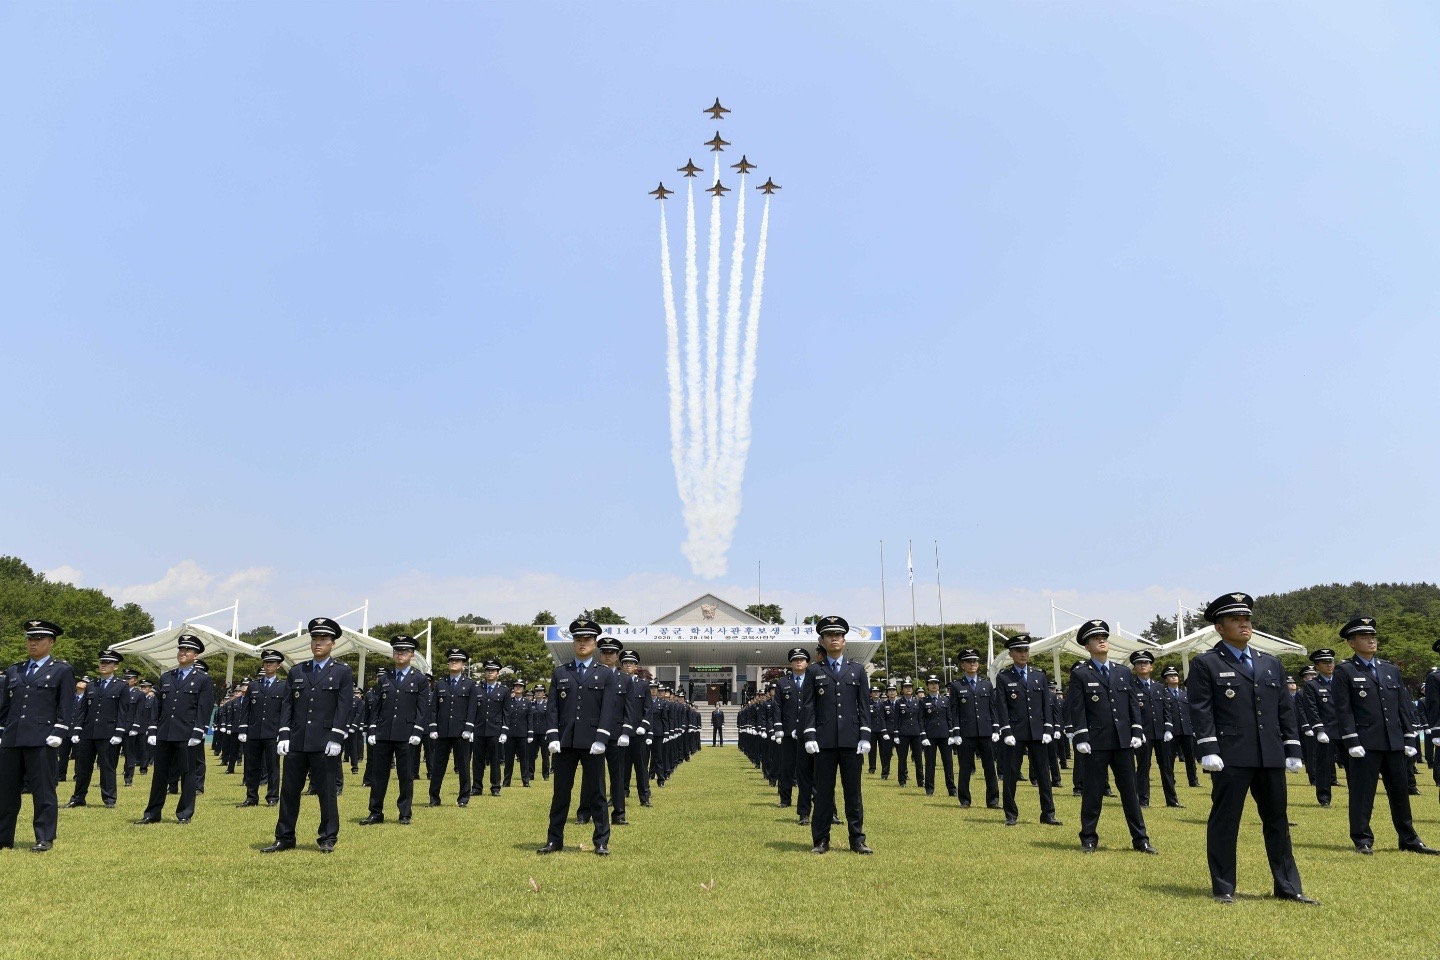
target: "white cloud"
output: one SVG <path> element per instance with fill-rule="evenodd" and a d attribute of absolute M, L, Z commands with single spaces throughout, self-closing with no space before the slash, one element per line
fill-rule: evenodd
<path fill-rule="evenodd" d="M 67 565 L 63 565 L 54 569 L 41 572 L 51 583 L 65 583 L 79 585 L 83 576 L 82 571 Z"/>
<path fill-rule="evenodd" d="M 319 614 L 333 616 L 370 601 L 370 623 L 475 613 L 499 622 L 529 622 L 539 610 L 549 609 L 562 624 L 584 609 L 607 604 L 634 623 L 646 623 L 708 591 L 742 606 L 755 601 L 754 584 L 716 583 L 672 574 L 636 573 L 620 577 L 574 578 L 546 572 L 526 572 L 507 577 L 440 575 L 414 569 L 373 584 L 279 577 L 271 567 L 255 567 L 214 574 L 190 559 L 179 562 L 153 583 L 105 589 L 120 602 L 139 602 L 162 623 L 226 606 L 239 598 L 242 630 L 267 622 L 283 630 Z M 1101 617 L 1134 632 L 1143 629 L 1157 613 L 1172 612 L 1179 597 L 1196 606 L 1207 598 L 1194 588 L 1151 585 L 1095 591 L 1066 587 L 944 588 L 944 609 L 947 622 L 989 621 L 1022 624 L 1038 636 L 1050 632 L 1050 602 L 1084 617 Z M 855 623 L 882 623 L 879 583 L 843 585 L 828 589 L 766 588 L 763 601 L 780 604 L 790 620 L 814 613 L 840 613 Z M 891 627 L 908 625 L 911 617 L 909 589 L 904 583 L 887 585 L 885 617 Z M 916 585 L 916 615 L 922 624 L 939 622 L 934 584 Z M 1075 621 L 1063 613 L 1056 616 L 1061 629 Z"/>

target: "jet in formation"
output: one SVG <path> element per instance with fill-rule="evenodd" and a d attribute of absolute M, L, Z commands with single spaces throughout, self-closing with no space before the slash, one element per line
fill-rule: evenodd
<path fill-rule="evenodd" d="M 704 110 L 701 112 L 710 113 L 711 119 L 718 120 L 723 119 L 723 115 L 732 111 L 722 106 L 717 96 L 714 103 L 711 107 Z"/>
<path fill-rule="evenodd" d="M 682 172 L 686 178 L 693 178 L 702 168 L 693 164 L 693 159 L 687 159 L 687 164 L 681 168 L 677 168 L 677 172 Z"/>
<path fill-rule="evenodd" d="M 725 146 L 731 145 L 722 139 L 718 131 L 713 139 L 704 143 L 711 148 L 711 152 L 722 152 Z"/>
<path fill-rule="evenodd" d="M 731 188 L 728 188 L 718 181 L 711 187 L 705 190 L 718 199 L 723 197 L 724 193 L 730 192 Z"/>
<path fill-rule="evenodd" d="M 750 170 L 757 168 L 755 164 L 749 162 L 746 156 L 742 155 L 741 162 L 731 165 L 732 169 L 736 169 L 743 175 L 747 174 Z"/>
<path fill-rule="evenodd" d="M 673 194 L 674 190 L 669 190 L 663 186 L 663 182 L 661 182 L 656 190 L 649 191 L 649 195 L 655 196 L 657 200 L 663 200 L 667 199 L 669 195 Z"/>
<path fill-rule="evenodd" d="M 773 195 L 775 190 L 781 189 L 780 185 L 774 184 L 773 178 L 767 178 L 767 182 L 755 188 L 767 195 Z"/>

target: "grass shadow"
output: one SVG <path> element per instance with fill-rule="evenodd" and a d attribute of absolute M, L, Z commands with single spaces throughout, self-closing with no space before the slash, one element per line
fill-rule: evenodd
<path fill-rule="evenodd" d="M 809 842 L 805 842 L 774 840 L 770 840 L 765 843 L 766 848 L 778 852 L 803 852 L 808 853 L 813 845 Z"/>

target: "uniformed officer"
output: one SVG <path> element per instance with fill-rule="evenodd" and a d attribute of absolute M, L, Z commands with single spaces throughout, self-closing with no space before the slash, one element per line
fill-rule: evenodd
<path fill-rule="evenodd" d="M 996 675 L 991 709 L 998 723 L 1002 745 L 1002 802 L 1007 826 L 1018 824 L 1018 806 L 1016 800 L 1016 785 L 1020 777 L 1022 760 L 1027 757 L 1030 770 L 1035 772 L 1041 811 L 1040 823 L 1048 825 L 1064 825 L 1056 818 L 1046 750 L 1055 733 L 1056 725 L 1048 692 L 1048 683 L 1043 670 L 1029 665 L 1030 639 L 1028 634 L 1009 638 L 1006 646 L 1013 662 Z"/>
<path fill-rule="evenodd" d="M 384 822 L 384 805 L 392 764 L 396 770 L 398 787 L 397 808 L 399 824 L 406 825 L 412 822 L 413 782 L 415 774 L 410 767 L 413 754 L 411 748 L 420 746 L 429 722 L 430 691 L 428 678 L 411 665 L 417 642 L 406 634 L 390 638 L 394 667 L 382 670 L 377 680 L 377 706 L 370 720 L 367 742 L 372 756 L 369 813 L 359 824 L 372 825 Z"/>
<path fill-rule="evenodd" d="M 606 773 L 605 754 L 609 740 L 620 727 L 621 720 L 614 672 L 596 660 L 596 643 L 601 628 L 591 619 L 577 619 L 569 625 L 575 659 L 556 667 L 552 673 L 546 719 L 546 748 L 553 758 L 553 792 L 546 844 L 536 851 L 540 855 L 563 851 L 563 838 L 577 767 L 581 768 L 580 808 L 589 812 L 593 826 L 594 853 L 607 857 L 610 829 L 604 780 Z"/>
<path fill-rule="evenodd" d="M 1350 757 L 1347 773 L 1350 833 L 1357 852 L 1368 856 L 1373 853 L 1374 836 L 1370 826 L 1377 783 L 1383 778 L 1391 814 L 1401 850 L 1430 855 L 1440 855 L 1440 851 L 1425 845 L 1413 826 L 1406 772 L 1407 758 L 1417 755 L 1417 728 L 1402 675 L 1396 665 L 1377 656 L 1378 636 L 1374 618 L 1361 616 L 1351 620 L 1340 631 L 1356 655 L 1336 665 L 1333 688 L 1335 711 L 1342 745 Z"/>
<path fill-rule="evenodd" d="M 1278 658 L 1251 648 L 1253 598 L 1242 592 L 1224 594 L 1210 603 L 1203 614 L 1221 636 L 1215 647 L 1192 660 L 1186 686 L 1203 770 L 1212 773 L 1212 807 L 1207 824 L 1207 857 L 1215 900 L 1231 905 L 1236 887 L 1236 846 L 1247 793 L 1255 797 L 1276 897 L 1312 905 L 1319 902 L 1304 895 L 1290 840 L 1285 774 L 1301 769 L 1298 720 L 1284 684 L 1285 672 Z"/>
<path fill-rule="evenodd" d="M 448 675 L 434 684 L 428 735 L 432 744 L 430 764 L 429 805 L 435 807 L 441 806 L 441 789 L 452 755 L 459 779 L 458 807 L 467 807 L 472 787 L 469 751 L 475 737 L 477 702 L 477 683 L 466 673 L 470 657 L 462 648 L 449 648 L 446 652 Z"/>
<path fill-rule="evenodd" d="M 712 729 L 711 746 L 714 747 L 722 746 L 724 737 L 725 713 L 717 704 L 711 715 L 711 723 Z"/>
<path fill-rule="evenodd" d="M 78 714 L 72 724 L 72 737 L 76 744 L 74 790 L 66 808 L 85 806 L 93 769 L 98 766 L 101 798 L 105 808 L 114 808 L 117 800 L 116 772 L 120 747 L 125 739 L 124 704 L 128 687 L 114 675 L 123 658 L 116 650 L 108 649 L 101 652 L 98 659 L 98 677 L 88 686 Z"/>
<path fill-rule="evenodd" d="M 872 709 L 872 736 L 878 738 L 880 757 L 880 778 L 888 781 L 891 769 L 892 756 L 898 746 L 898 732 L 896 713 L 899 696 L 899 690 L 896 681 L 888 680 L 886 684 L 884 694 L 878 708 Z"/>
<path fill-rule="evenodd" d="M 1322 647 L 1309 655 L 1316 669 L 1314 677 L 1306 681 L 1298 699 L 1308 728 L 1307 739 L 1313 740 L 1311 778 L 1319 807 L 1331 806 L 1340 733 L 1335 709 L 1334 696 L 1335 650 Z"/>
<path fill-rule="evenodd" d="M 62 738 L 62 744 L 56 749 L 57 765 L 57 782 L 66 782 L 72 754 L 80 741 L 73 722 L 70 735 Z M 76 678 L 70 713 L 73 721 L 79 717 L 83 708 L 86 690 L 91 679 L 87 675 Z"/>
<path fill-rule="evenodd" d="M 308 776 L 319 802 L 320 814 L 317 841 L 321 853 L 333 852 L 340 824 L 336 788 L 340 774 L 341 754 L 355 700 L 354 676 L 350 668 L 331 656 L 335 641 L 342 633 L 336 620 L 319 616 L 307 624 L 312 659 L 299 665 L 288 674 L 276 744 L 277 755 L 284 758 L 283 780 L 274 842 L 261 850 L 266 854 L 291 849 L 296 845 L 295 830 L 304 786 Z"/>
<path fill-rule="evenodd" d="M 1082 790 L 1080 841 L 1082 851 L 1089 854 L 1098 848 L 1098 821 L 1102 811 L 1108 777 L 1113 775 L 1134 850 L 1153 855 L 1157 853 L 1149 838 L 1135 780 L 1135 753 L 1143 743 L 1143 727 L 1133 674 L 1124 664 L 1109 663 L 1109 628 L 1107 622 L 1097 619 L 1084 622 L 1077 630 L 1076 640 L 1090 655 L 1072 668 L 1064 702 L 1066 724 L 1072 728 L 1076 758 L 1076 777 Z"/>
<path fill-rule="evenodd" d="M 50 655 L 56 638 L 64 632 L 58 625 L 42 619 L 31 619 L 24 624 L 27 658 L 7 668 L 0 697 L 0 849 L 13 848 L 23 787 L 32 795 L 34 841 L 32 852 L 45 852 L 51 849 L 56 837 L 58 814 L 55 750 L 70 736 L 73 719 L 75 679 L 71 665 Z"/>
<path fill-rule="evenodd" d="M 543 779 L 548 781 L 550 776 L 550 754 L 545 748 L 544 738 L 545 718 L 547 707 L 546 691 L 543 685 L 538 684 L 531 689 L 532 729 L 535 734 L 535 740 L 530 745 L 530 765 L 533 777 L 534 773 L 538 768 Z"/>
<path fill-rule="evenodd" d="M 873 684 L 870 689 L 871 714 L 872 718 L 872 737 L 876 737 L 877 718 L 881 716 L 884 690 L 877 684 Z M 867 772 L 873 776 L 877 771 L 877 763 L 880 751 L 873 749 L 867 756 Z M 872 742 L 884 743 L 883 740 L 872 740 Z"/>
<path fill-rule="evenodd" d="M 956 796 L 956 789 L 950 739 L 950 707 L 948 698 L 940 693 L 941 677 L 931 674 L 926 677 L 926 694 L 920 698 L 921 723 L 923 732 L 921 744 L 924 751 L 924 780 L 927 795 L 933 795 L 935 790 L 936 754 L 940 754 L 946 779 L 948 795 L 952 797 Z"/>
<path fill-rule="evenodd" d="M 533 738 L 532 713 L 530 705 L 525 698 L 525 680 L 515 675 L 509 682 L 509 697 L 506 708 L 506 733 L 507 741 L 504 747 L 503 786 L 510 788 L 514 769 L 518 761 L 520 769 L 522 787 L 529 787 L 532 774 L 527 761 L 528 742 Z"/>
<path fill-rule="evenodd" d="M 821 854 L 829 851 L 831 827 L 835 817 L 835 785 L 838 774 L 843 790 L 850 849 L 859 854 L 872 854 L 864 830 L 862 787 L 862 762 L 871 747 L 869 684 L 863 665 L 844 656 L 849 624 L 843 617 L 833 616 L 822 617 L 815 625 L 825 654 L 820 661 L 809 666 L 802 686 L 799 722 L 804 750 L 813 757 L 814 807 L 812 817 L 812 853 Z"/>
<path fill-rule="evenodd" d="M 791 648 L 788 654 L 790 672 L 777 681 L 776 701 L 778 705 L 772 734 L 779 737 L 780 759 L 777 807 L 790 809 L 793 797 L 796 801 L 796 811 L 801 823 L 808 823 L 811 813 L 813 793 L 810 755 L 803 750 L 800 734 L 800 703 L 806 675 L 810 664 L 810 655 L 804 647 Z"/>
<path fill-rule="evenodd" d="M 140 673 L 133 669 L 126 669 L 123 675 L 124 687 L 121 711 L 121 724 L 124 730 L 122 748 L 124 756 L 123 786 L 132 786 L 135 768 L 141 764 L 144 739 L 140 734 L 142 729 L 137 722 L 137 715 L 144 707 L 146 698 L 143 690 L 140 686 Z"/>
<path fill-rule="evenodd" d="M 243 780 L 246 792 L 245 800 L 236 806 L 250 807 L 259 805 L 259 788 L 262 782 L 266 785 L 266 804 L 272 806 L 279 804 L 281 781 L 279 756 L 276 750 L 280 732 L 282 711 L 288 694 L 288 683 L 277 674 L 284 658 L 278 650 L 267 649 L 261 654 L 262 674 L 247 686 L 235 709 L 237 740 L 244 752 Z"/>
<path fill-rule="evenodd" d="M 1170 666 L 1163 671 L 1163 679 L 1165 686 L 1165 695 L 1170 698 L 1171 715 L 1174 726 L 1174 744 L 1178 746 L 1178 752 L 1186 766 L 1187 782 L 1190 787 L 1200 787 L 1196 769 L 1196 758 L 1193 727 L 1187 693 L 1181 685 L 1181 675 L 1177 668 Z M 1172 751 L 1172 763 L 1175 756 Z"/>
<path fill-rule="evenodd" d="M 506 724 L 506 711 L 510 695 L 508 688 L 499 682 L 500 661 L 492 658 L 484 662 L 484 680 L 477 692 L 476 738 L 472 748 L 473 762 L 473 794 L 483 793 L 486 770 L 489 770 L 491 796 L 500 796 L 503 749 L 508 739 Z"/>
<path fill-rule="evenodd" d="M 894 726 L 892 733 L 898 755 L 897 784 L 902 787 L 906 786 L 909 776 L 908 763 L 913 759 L 917 786 L 924 787 L 924 778 L 921 742 L 923 738 L 919 701 L 914 695 L 914 682 L 908 677 L 902 681 L 899 695 L 894 704 Z"/>
<path fill-rule="evenodd" d="M 628 798 L 632 781 L 636 784 L 638 798 L 642 807 L 651 807 L 651 792 L 648 771 L 648 754 L 653 722 L 654 702 L 650 681 L 639 674 L 639 656 L 635 650 L 624 650 L 619 658 L 622 672 L 630 678 L 629 698 L 633 701 L 629 709 L 629 715 L 635 718 L 635 729 L 627 748 L 622 788 Z M 543 733 L 543 715 L 534 720 Z M 530 768 L 533 777 L 533 759 Z"/>
<path fill-rule="evenodd" d="M 1178 797 L 1174 780 L 1173 741 L 1174 711 L 1159 685 L 1152 680 L 1154 654 L 1144 649 L 1133 652 L 1129 658 L 1142 727 L 1142 744 L 1136 753 L 1136 785 L 1141 807 L 1148 807 L 1150 799 L 1150 774 L 1153 760 L 1160 770 L 1163 793 L 1168 807 L 1184 808 Z"/>
<path fill-rule="evenodd" d="M 1001 809 L 994 745 L 1000 740 L 999 727 L 992 709 L 994 689 L 990 680 L 979 675 L 980 654 L 975 649 L 963 649 L 960 656 L 961 675 L 949 685 L 950 734 L 949 741 L 956 749 L 959 759 L 957 795 L 961 809 L 971 807 L 970 782 L 975 770 L 977 756 L 980 761 L 985 782 L 985 806 L 990 809 Z"/>
<path fill-rule="evenodd" d="M 600 663 L 614 672 L 614 694 L 618 699 L 616 712 L 619 720 L 618 730 L 612 732 L 605 755 L 611 810 L 610 822 L 612 826 L 627 825 L 624 790 L 624 769 L 627 753 L 638 718 L 634 714 L 637 705 L 630 696 L 631 676 L 619 670 L 619 661 L 622 645 L 619 640 L 609 636 L 600 638 L 597 648 Z"/>
<path fill-rule="evenodd" d="M 155 706 L 146 737 L 147 744 L 153 748 L 155 772 L 152 778 L 148 804 L 137 824 L 151 824 L 160 822 L 169 783 L 178 777 L 180 798 L 176 811 L 177 822 L 189 823 L 194 814 L 196 793 L 199 786 L 195 769 L 197 756 L 203 767 L 205 729 L 214 708 L 214 688 L 207 671 L 197 665 L 198 656 L 206 649 L 198 636 L 183 632 L 177 639 L 177 667 L 162 674 L 155 689 Z"/>

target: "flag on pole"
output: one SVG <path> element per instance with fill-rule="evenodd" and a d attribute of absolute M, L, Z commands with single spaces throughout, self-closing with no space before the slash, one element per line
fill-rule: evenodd
<path fill-rule="evenodd" d="M 908 546 L 907 565 L 909 581 L 909 586 L 913 589 L 914 583 L 913 546 L 913 543 Z"/>

